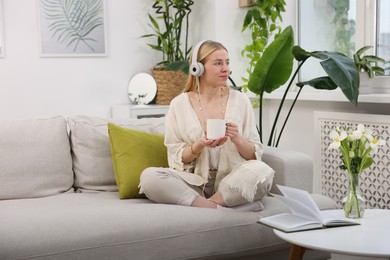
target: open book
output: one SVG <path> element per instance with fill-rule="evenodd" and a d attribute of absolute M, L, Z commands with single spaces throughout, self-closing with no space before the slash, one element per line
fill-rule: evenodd
<path fill-rule="evenodd" d="M 289 206 L 291 213 L 287 213 L 279 214 L 267 217 L 263 217 L 259 219 L 260 223 L 285 232 L 291 232 L 330 227 L 354 225 L 359 225 L 359 222 L 340 216 L 340 211 L 320 211 L 313 199 L 307 191 L 289 187 L 276 185 L 284 196 L 274 194 L 272 195 L 282 200 Z"/>

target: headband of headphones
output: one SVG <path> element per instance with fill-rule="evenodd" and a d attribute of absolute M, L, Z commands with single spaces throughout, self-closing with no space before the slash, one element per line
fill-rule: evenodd
<path fill-rule="evenodd" d="M 200 76 L 204 73 L 204 65 L 200 62 L 197 61 L 198 53 L 200 48 L 205 41 L 200 41 L 194 48 L 192 54 L 192 61 L 190 67 L 190 72 L 192 75 L 197 77 Z"/>

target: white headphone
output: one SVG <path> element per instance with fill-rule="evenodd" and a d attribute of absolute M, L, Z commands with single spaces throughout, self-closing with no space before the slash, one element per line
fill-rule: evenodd
<path fill-rule="evenodd" d="M 205 41 L 201 41 L 194 47 L 192 55 L 192 61 L 189 69 L 191 74 L 196 77 L 201 76 L 204 72 L 204 65 L 200 62 L 197 61 L 198 53 L 199 50 L 202 45 Z"/>

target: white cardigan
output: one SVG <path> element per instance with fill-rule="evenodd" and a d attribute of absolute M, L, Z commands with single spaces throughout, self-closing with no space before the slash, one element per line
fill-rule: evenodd
<path fill-rule="evenodd" d="M 165 144 L 168 150 L 168 162 L 171 169 L 176 170 L 183 179 L 190 184 L 200 186 L 208 182 L 209 160 L 208 150 L 204 149 L 196 160 L 189 164 L 183 164 L 182 159 L 182 154 L 185 148 L 199 140 L 203 134 L 201 123 L 198 119 L 190 101 L 188 93 L 182 93 L 176 97 L 171 101 L 165 124 Z M 242 93 L 238 91 L 230 89 L 225 114 L 225 120 L 228 122 L 235 122 L 238 126 L 239 134 L 255 145 L 255 153 L 257 160 L 261 160 L 263 149 L 256 127 L 256 123 L 252 106 L 248 97 Z M 215 183 L 215 190 L 217 190 L 219 184 L 222 179 L 231 172 L 234 167 L 239 165 L 246 161 L 239 153 L 235 145 L 228 139 L 221 147 L 219 163 Z"/>

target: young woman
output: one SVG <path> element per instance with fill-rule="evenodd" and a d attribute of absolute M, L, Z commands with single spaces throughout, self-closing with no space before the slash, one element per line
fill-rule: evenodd
<path fill-rule="evenodd" d="M 156 202 L 209 208 L 232 209 L 244 211 L 258 211 L 263 208 L 260 199 L 267 194 L 272 184 L 274 171 L 261 161 L 262 148 L 257 131 L 252 107 L 248 97 L 240 92 L 231 89 L 226 85 L 230 74 L 228 50 L 221 44 L 213 41 L 204 41 L 195 46 L 190 63 L 190 73 L 184 92 L 172 100 L 166 117 L 165 130 L 165 144 L 168 150 L 168 158 L 169 168 L 146 168 L 141 176 L 140 189 L 150 199 Z M 226 131 L 225 136 L 212 140 L 206 139 L 207 119 L 224 119 L 226 123 Z"/>

